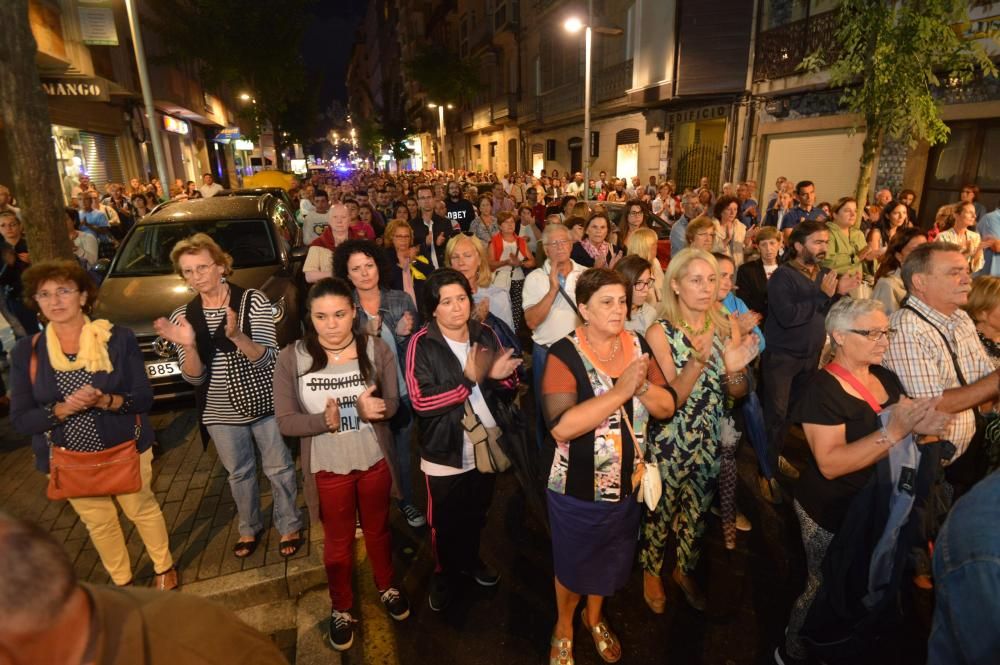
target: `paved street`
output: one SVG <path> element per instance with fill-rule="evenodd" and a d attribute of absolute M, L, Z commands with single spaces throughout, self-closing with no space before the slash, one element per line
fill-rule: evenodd
<path fill-rule="evenodd" d="M 360 623 L 356 645 L 342 657 L 342 663 L 459 663 L 477 665 L 544 662 L 555 612 L 549 543 L 543 527 L 525 508 L 522 491 L 512 473 L 501 477 L 484 539 L 484 557 L 501 570 L 504 579 L 496 589 L 483 589 L 468 580 L 459 599 L 441 615 L 430 610 L 425 600 L 432 566 L 428 529 L 411 530 L 396 511 L 393 515 L 394 552 L 400 580 L 414 607 L 410 620 L 395 625 L 378 604 L 362 544 L 358 542 L 356 585 Z M 710 601 L 704 616 L 688 608 L 676 587 L 667 584 L 667 614 L 655 617 L 642 601 L 642 576 L 637 566 L 626 589 L 607 604 L 608 617 L 625 644 L 622 663 L 650 663 L 748 665 L 766 662 L 783 629 L 787 611 L 804 581 L 804 563 L 795 519 L 788 504 L 775 507 L 760 501 L 751 490 L 754 471 L 752 453 L 746 446 L 740 452 L 740 506 L 755 525 L 752 533 L 739 535 L 735 552 L 725 551 L 718 519 L 710 519 L 706 549 L 699 575 L 705 582 Z M 328 611 L 319 544 L 312 542 L 287 563 L 277 554 L 275 532 L 271 530 L 264 546 L 243 562 L 230 555 L 236 536 L 235 510 L 222 469 L 211 445 L 204 452 L 189 413 L 169 413 L 154 417 L 164 449 L 154 464 L 156 493 L 162 504 L 187 591 L 209 596 L 239 610 L 247 621 L 272 634 L 290 658 L 296 657 L 293 602 L 301 618 L 305 607 L 309 625 L 299 627 L 299 663 L 338 662 L 336 653 L 320 644 L 322 620 Z M 0 507 L 39 522 L 65 544 L 82 579 L 102 584 L 108 581 L 81 523 L 67 503 L 46 501 L 43 476 L 34 471 L 29 447 L 3 423 L 0 457 Z M 922 601 L 924 619 L 911 619 L 906 630 L 908 638 L 888 650 L 893 656 L 884 662 L 906 665 L 922 662 L 927 630 L 927 598 Z M 125 521 L 129 550 L 138 563 L 136 583 L 146 583 L 153 572 L 134 529 Z M 592 644 L 577 622 L 576 659 L 582 665 L 601 663 Z M 801 463 L 802 442 L 794 438 L 793 460 Z M 261 479 L 266 515 L 271 505 L 266 480 Z M 312 642 L 310 654 L 302 644 Z"/>

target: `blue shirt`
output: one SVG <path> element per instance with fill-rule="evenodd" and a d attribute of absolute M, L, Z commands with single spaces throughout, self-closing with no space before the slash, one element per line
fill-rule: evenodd
<path fill-rule="evenodd" d="M 739 315 L 751 311 L 743 300 L 731 292 L 721 301 L 723 306 L 731 313 Z M 753 333 L 757 335 L 759 339 L 759 350 L 762 354 L 765 349 L 765 340 L 764 335 L 758 326 L 754 326 Z"/>
<path fill-rule="evenodd" d="M 991 212 L 982 216 L 977 223 L 976 227 L 981 236 L 983 241 L 1000 239 L 1000 207 Z M 979 274 L 1000 276 L 1000 254 L 995 253 L 992 249 L 986 247 L 984 250 L 984 266 L 982 270 Z"/>
<path fill-rule="evenodd" d="M 79 215 L 81 225 L 80 230 L 95 236 L 101 241 L 102 236 L 98 234 L 92 229 L 84 225 L 84 222 L 93 226 L 104 227 L 109 227 L 109 222 L 107 216 L 102 212 L 98 210 L 92 210 L 88 212 L 80 210 Z"/>
<path fill-rule="evenodd" d="M 789 229 L 794 229 L 802 220 L 828 221 L 825 212 L 820 207 L 814 207 L 808 212 L 797 205 L 783 215 L 780 230 Z"/>
<path fill-rule="evenodd" d="M 673 226 L 670 233 L 671 251 L 671 258 L 675 257 L 677 253 L 686 248 L 687 244 L 686 239 L 686 231 L 689 221 L 685 216 L 681 216 Z"/>
<path fill-rule="evenodd" d="M 749 198 L 740 206 L 740 221 L 748 228 L 758 223 L 762 223 L 763 219 L 756 200 Z M 746 211 L 750 208 L 754 208 L 756 212 L 755 216 L 748 215 Z"/>

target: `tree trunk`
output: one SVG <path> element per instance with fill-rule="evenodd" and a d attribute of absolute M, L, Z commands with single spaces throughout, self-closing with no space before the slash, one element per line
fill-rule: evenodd
<path fill-rule="evenodd" d="M 28 0 L 3 0 L 0 4 L 0 25 L 4 26 L 4 33 L 0 40 L 0 62 L 6 63 L 0 68 L 0 119 L 8 146 L 8 159 L 13 166 L 14 180 L 12 190 L 21 207 L 27 241 L 33 261 L 57 258 L 73 259 L 73 250 L 69 239 L 63 202 L 63 194 L 52 145 L 51 130 L 46 96 L 41 86 L 35 60 L 37 49 L 28 18 Z"/>
<path fill-rule="evenodd" d="M 863 142 L 861 159 L 855 195 L 859 209 L 866 204 L 873 177 L 873 170 L 875 159 L 882 149 L 883 133 L 880 129 L 875 131 L 867 131 Z M 869 123 L 868 127 L 873 126 Z"/>

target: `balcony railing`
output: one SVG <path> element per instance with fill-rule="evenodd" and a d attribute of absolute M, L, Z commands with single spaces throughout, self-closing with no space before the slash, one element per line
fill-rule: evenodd
<path fill-rule="evenodd" d="M 633 69 L 633 60 L 629 59 L 618 64 L 597 72 L 594 77 L 592 90 L 593 98 L 596 102 L 602 102 L 625 96 L 626 90 L 632 87 Z"/>
<path fill-rule="evenodd" d="M 516 119 L 518 115 L 518 108 L 516 95 L 512 94 L 505 94 L 500 96 L 493 101 L 491 117 L 494 124 L 503 121 Z"/>
<path fill-rule="evenodd" d="M 836 45 L 835 36 L 837 11 L 833 10 L 805 18 L 758 34 L 754 66 L 754 81 L 780 78 L 798 73 L 797 68 L 806 56 L 821 48 L 828 63 L 836 56 Z"/>

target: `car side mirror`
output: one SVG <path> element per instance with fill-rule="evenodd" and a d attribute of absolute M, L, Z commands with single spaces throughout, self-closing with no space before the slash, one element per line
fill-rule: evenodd
<path fill-rule="evenodd" d="M 92 270 L 97 274 L 103 276 L 107 275 L 111 263 L 110 259 L 106 258 L 102 258 L 97 261 Z"/>
<path fill-rule="evenodd" d="M 299 263 L 304 263 L 308 252 L 309 246 L 295 246 L 289 253 L 291 264 Z"/>

